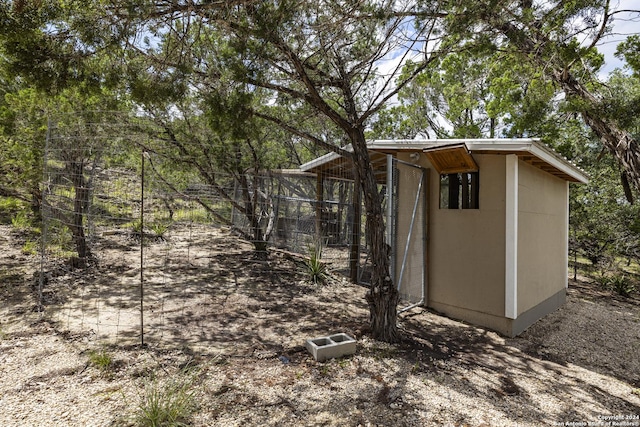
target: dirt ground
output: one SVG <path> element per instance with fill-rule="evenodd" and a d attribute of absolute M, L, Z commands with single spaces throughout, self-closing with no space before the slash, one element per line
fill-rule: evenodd
<path fill-rule="evenodd" d="M 223 230 L 190 229 L 171 232 L 145 247 L 143 323 L 145 347 L 140 346 L 140 252 L 131 236 L 105 232 L 96 243 L 97 261 L 87 269 L 74 270 L 67 264 L 46 264 L 48 273 L 42 291 L 44 305 L 38 306 L 38 287 L 33 274 L 41 260 L 21 253 L 21 237 L 5 225 L 0 230 L 0 426 L 95 426 L 133 425 L 153 390 L 170 390 L 173 384 L 183 384 L 188 390 L 192 405 L 185 423 L 197 426 L 298 425 L 321 426 L 445 426 L 640 425 L 640 298 L 619 298 L 585 280 L 570 283 L 568 303 L 513 340 L 417 307 L 399 316 L 403 339 L 402 343 L 391 345 L 370 339 L 366 327 L 368 312 L 364 297 L 366 289 L 335 277 L 327 285 L 308 284 L 300 259 L 283 252 L 272 252 L 268 261 L 254 260 L 249 246 Z M 318 364 L 303 348 L 306 339 L 344 331 L 358 340 L 356 355 Z M 109 356 L 110 364 L 101 367 L 92 360 L 96 351 Z"/>

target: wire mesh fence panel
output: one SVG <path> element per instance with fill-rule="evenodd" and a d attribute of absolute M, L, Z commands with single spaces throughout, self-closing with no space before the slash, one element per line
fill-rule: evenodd
<path fill-rule="evenodd" d="M 393 239 L 395 247 L 393 260 L 395 281 L 401 296 L 400 311 L 408 308 L 424 302 L 427 276 L 427 193 L 426 170 L 417 166 L 394 159 L 394 204 Z"/>
<path fill-rule="evenodd" d="M 277 197 L 277 230 L 272 240 L 279 247 L 302 254 L 307 254 L 316 247 L 321 247 L 323 261 L 336 271 L 348 274 L 350 255 L 350 246 L 353 240 L 352 231 L 354 222 L 352 197 L 354 186 L 353 182 L 337 179 L 323 179 L 319 187 L 316 175 L 289 173 L 280 174 L 277 178 L 281 183 Z"/>
<path fill-rule="evenodd" d="M 120 126 L 114 126 L 95 117 L 65 116 L 51 121 L 45 153 L 43 189 L 42 197 L 43 213 L 42 259 L 39 286 L 42 304 L 46 306 L 46 315 L 70 330 L 92 334 L 101 339 L 137 336 L 139 322 L 128 322 L 131 317 L 139 318 L 137 291 L 140 283 L 136 278 L 140 265 L 133 254 L 138 254 L 136 238 L 139 234 L 142 202 L 138 163 L 131 163 L 135 142 L 141 135 L 129 131 L 124 140 Z"/>
<path fill-rule="evenodd" d="M 167 346 L 198 345 L 206 347 L 207 342 L 220 341 L 212 324 L 221 307 L 229 301 L 242 278 L 263 268 L 264 263 L 255 257 L 261 243 L 304 255 L 315 234 L 315 189 L 313 179 L 280 173 L 248 174 L 240 178 L 216 171 L 215 182 L 207 182 L 189 171 L 176 178 L 163 167 L 161 155 L 147 149 L 163 134 L 138 118 L 135 124 L 107 114 L 92 121 L 69 117 L 52 120 L 46 150 L 43 185 L 43 227 L 40 276 L 38 286 L 40 307 L 45 316 L 69 330 L 86 334 L 102 341 L 132 344 L 142 342 Z"/>
<path fill-rule="evenodd" d="M 224 331 L 226 306 L 252 303 L 253 298 L 266 298 L 252 291 L 262 283 L 280 282 L 277 262 L 287 264 L 287 274 L 304 279 L 312 251 L 321 247 L 321 261 L 331 272 L 366 282 L 369 269 L 365 211 L 353 180 L 349 175 L 319 176 L 297 170 L 245 171 L 240 175 L 212 169 L 211 175 L 188 167 L 174 168 L 171 158 L 153 148 L 163 145 L 163 131 L 141 117 L 131 120 L 108 114 L 87 120 L 75 117 L 51 122 L 46 149 L 42 198 L 43 226 L 40 279 L 38 285 L 40 308 L 46 316 L 67 329 L 107 342 L 169 346 L 195 346 L 218 349 L 233 344 L 229 339 L 242 331 Z M 387 219 L 394 254 L 393 269 L 404 299 L 412 304 L 419 295 L 414 284 L 420 274 L 421 247 L 426 227 L 422 170 L 394 162 L 392 180 L 388 182 L 382 169 L 379 190 L 385 194 L 385 210 L 394 214 Z M 237 292 L 242 287 L 248 287 L 250 296 Z"/>

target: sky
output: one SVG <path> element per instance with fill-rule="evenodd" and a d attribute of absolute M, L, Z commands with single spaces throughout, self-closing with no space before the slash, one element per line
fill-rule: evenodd
<path fill-rule="evenodd" d="M 601 78 L 606 78 L 607 75 L 616 68 L 622 68 L 624 63 L 614 56 L 615 51 L 618 44 L 632 34 L 640 34 L 640 0 L 618 0 L 612 2 L 612 7 L 616 10 L 636 10 L 636 13 L 623 13 L 614 15 L 613 30 L 613 34 L 607 37 L 598 45 L 598 49 L 605 55 L 605 64 L 601 70 L 600 74 Z"/>

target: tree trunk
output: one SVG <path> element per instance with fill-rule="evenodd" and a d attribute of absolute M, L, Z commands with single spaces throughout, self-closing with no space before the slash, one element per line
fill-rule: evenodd
<path fill-rule="evenodd" d="M 586 108 L 580 112 L 585 122 L 601 140 L 603 144 L 612 154 L 623 168 L 627 178 L 639 192 L 640 190 L 640 144 L 626 131 L 620 128 L 614 121 L 598 111 L 599 101 L 592 93 L 569 72 L 556 71 L 553 76 L 568 96 L 575 96 L 586 102 Z"/>
<path fill-rule="evenodd" d="M 629 180 L 636 189 L 640 192 L 640 144 L 630 133 L 620 128 L 614 120 L 605 116 L 601 108 L 601 101 L 582 83 L 575 76 L 565 64 L 557 62 L 553 63 L 543 56 L 544 50 L 537 48 L 541 45 L 552 45 L 553 41 L 545 34 L 536 32 L 532 35 L 516 27 L 513 23 L 501 21 L 496 26 L 526 57 L 531 62 L 542 69 L 549 70 L 549 74 L 565 93 L 567 97 L 574 97 L 582 100 L 584 106 L 580 112 L 585 122 L 601 140 L 603 144 L 612 154 L 625 171 Z"/>
<path fill-rule="evenodd" d="M 361 195 L 362 194 L 359 176 L 356 168 L 354 167 L 355 180 L 352 192 L 353 200 L 352 208 L 350 209 L 352 221 L 351 220 L 350 239 L 350 279 L 352 283 L 357 283 L 359 278 L 358 275 L 358 270 L 360 259 L 361 214 L 361 206 L 362 202 Z"/>
<path fill-rule="evenodd" d="M 239 181 L 243 202 L 243 213 L 248 221 L 250 229 L 249 236 L 254 247 L 254 258 L 265 261 L 268 257 L 268 236 L 263 231 L 260 221 L 260 204 L 258 200 L 259 196 L 259 191 L 255 179 L 253 185 L 253 192 L 250 191 L 249 180 L 245 173 L 241 173 Z M 273 225 L 270 226 L 272 230 Z"/>
<path fill-rule="evenodd" d="M 82 161 L 79 162 L 73 161 L 70 165 L 71 176 L 75 194 L 74 197 L 74 206 L 72 220 L 69 226 L 71 230 L 73 238 L 79 258 L 83 264 L 90 255 L 90 251 L 84 230 L 84 221 L 85 215 L 89 202 L 89 189 L 84 178 L 84 166 Z"/>
<path fill-rule="evenodd" d="M 397 307 L 399 295 L 390 275 L 390 247 L 385 241 L 385 228 L 381 197 L 378 191 L 373 168 L 370 161 L 363 132 L 355 132 L 352 136 L 352 145 L 354 149 L 354 160 L 360 178 L 359 183 L 363 193 L 367 224 L 367 238 L 371 252 L 372 269 L 371 286 L 366 296 L 370 312 L 370 325 L 373 338 L 388 342 L 397 342 L 400 337 L 397 325 Z"/>

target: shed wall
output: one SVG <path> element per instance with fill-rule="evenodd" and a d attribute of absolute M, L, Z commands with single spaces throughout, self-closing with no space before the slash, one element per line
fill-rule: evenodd
<path fill-rule="evenodd" d="M 518 170 L 518 258 L 517 262 L 518 316 L 534 308 L 543 302 L 565 291 L 567 280 L 567 234 L 568 202 L 567 204 L 568 183 L 520 160 Z"/>
<path fill-rule="evenodd" d="M 440 180 L 438 173 L 431 168 L 430 185 L 430 219 L 431 223 L 429 245 L 429 294 L 428 305 L 453 316 L 468 319 L 476 319 L 482 324 L 502 331 L 504 327 L 504 317 L 505 298 L 504 293 L 505 273 L 505 156 L 474 153 L 473 157 L 479 166 L 479 209 L 452 210 L 439 208 Z M 431 167 L 425 158 L 424 167 Z M 475 312 L 464 315 L 465 310 Z M 494 324 L 496 320 L 501 324 Z"/>

